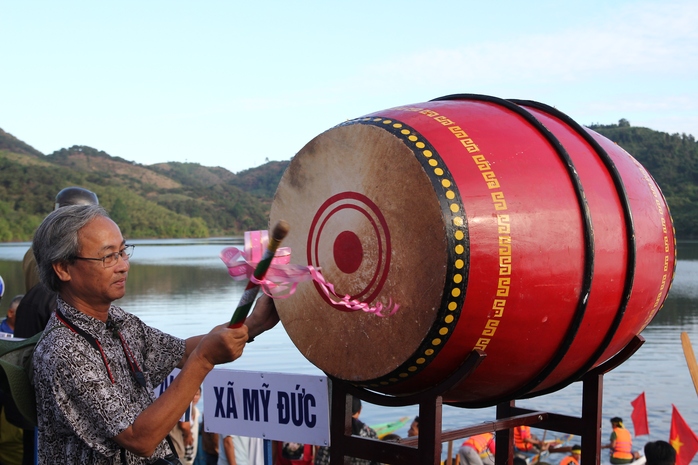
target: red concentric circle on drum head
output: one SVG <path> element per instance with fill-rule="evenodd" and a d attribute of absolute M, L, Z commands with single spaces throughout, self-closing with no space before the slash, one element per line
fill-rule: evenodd
<path fill-rule="evenodd" d="M 348 295 L 352 298 L 371 303 L 382 289 L 388 274 L 390 266 L 391 245 L 388 225 L 378 206 L 365 195 L 355 192 L 343 192 L 328 198 L 319 208 L 310 225 L 307 242 L 307 258 L 310 265 L 321 268 L 325 278 L 335 286 L 335 292 L 341 296 Z M 337 309 L 346 310 L 344 306 L 335 305 L 321 290 L 317 282 L 315 285 L 324 300 Z"/>
<path fill-rule="evenodd" d="M 363 249 L 360 238 L 353 231 L 344 231 L 337 236 L 334 242 L 333 251 L 333 255 L 338 268 L 343 272 L 347 274 L 351 274 L 358 270 L 361 265 L 363 257 Z"/>

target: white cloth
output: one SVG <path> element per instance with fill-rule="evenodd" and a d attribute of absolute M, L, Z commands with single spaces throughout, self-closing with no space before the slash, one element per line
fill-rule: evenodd
<path fill-rule="evenodd" d="M 225 454 L 224 437 L 232 437 L 235 451 L 235 465 L 264 465 L 264 441 L 260 438 L 253 438 L 241 436 L 230 436 L 220 435 L 219 444 L 219 454 L 218 465 L 230 465 Z"/>

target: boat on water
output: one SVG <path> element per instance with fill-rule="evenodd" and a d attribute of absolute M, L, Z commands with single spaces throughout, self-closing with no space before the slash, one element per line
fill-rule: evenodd
<path fill-rule="evenodd" d="M 395 421 L 390 422 L 386 422 L 370 426 L 377 434 L 379 439 L 383 439 L 387 435 L 392 433 L 404 426 L 410 421 L 411 417 L 407 416 L 404 416 Z"/>

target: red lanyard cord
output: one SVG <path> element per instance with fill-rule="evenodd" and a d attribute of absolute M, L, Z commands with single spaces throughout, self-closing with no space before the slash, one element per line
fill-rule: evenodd
<path fill-rule="evenodd" d="M 119 338 L 121 344 L 132 375 L 138 384 L 145 388 L 147 385 L 143 372 L 139 366 L 131 350 L 120 331 L 117 324 L 111 320 L 107 320 L 107 328 L 111 330 L 114 336 Z M 109 366 L 108 360 L 99 341 L 79 327 L 75 325 L 57 308 L 56 313 L 57 318 L 67 327 L 84 338 L 93 348 L 99 352 L 101 356 L 110 380 L 114 384 L 115 380 Z"/>
<path fill-rule="evenodd" d="M 117 323 L 113 322 L 112 320 L 108 320 L 107 324 L 107 328 L 112 330 L 112 332 L 120 341 L 132 374 L 134 378 L 138 383 L 140 385 L 145 388 L 146 384 L 145 378 L 143 372 L 138 364 L 136 359 L 122 334 Z"/>

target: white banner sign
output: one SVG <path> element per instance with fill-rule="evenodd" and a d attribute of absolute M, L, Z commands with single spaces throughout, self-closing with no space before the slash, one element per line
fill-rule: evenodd
<path fill-rule="evenodd" d="M 207 431 L 227 434 L 317 445 L 329 445 L 329 414 L 327 378 L 320 376 L 274 373 L 266 373 L 221 369 L 215 369 L 205 378 L 203 394 L 205 426 Z"/>

